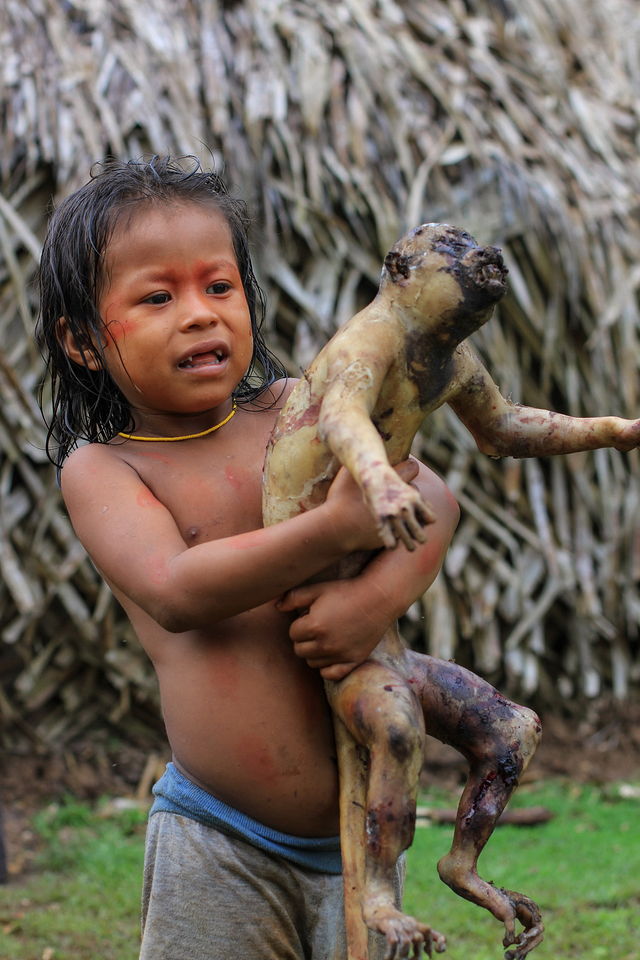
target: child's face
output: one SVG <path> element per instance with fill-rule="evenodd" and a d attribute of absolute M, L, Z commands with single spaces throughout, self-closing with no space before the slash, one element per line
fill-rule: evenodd
<path fill-rule="evenodd" d="M 253 347 L 250 313 L 235 256 L 230 229 L 224 217 L 213 205 L 186 202 L 163 207 L 147 206 L 118 225 L 106 250 L 103 287 L 98 306 L 107 334 L 103 356 L 108 370 L 131 405 L 139 429 L 148 413 L 205 414 L 226 402 L 250 365 Z"/>

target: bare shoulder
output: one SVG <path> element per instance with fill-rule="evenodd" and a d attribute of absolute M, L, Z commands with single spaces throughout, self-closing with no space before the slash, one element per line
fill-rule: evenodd
<path fill-rule="evenodd" d="M 76 448 L 64 462 L 61 473 L 61 481 L 63 485 L 71 479 L 75 479 L 82 476 L 90 476 L 100 469 L 109 468 L 113 469 L 122 464 L 122 458 L 112 446 L 106 443 L 87 443 Z"/>
<path fill-rule="evenodd" d="M 68 508 L 72 508 L 75 501 L 90 495 L 95 495 L 99 490 L 111 487 L 118 478 L 127 475 L 131 476 L 135 472 L 114 447 L 108 444 L 93 443 L 79 446 L 66 460 L 61 470 L 60 481 L 63 498 Z"/>

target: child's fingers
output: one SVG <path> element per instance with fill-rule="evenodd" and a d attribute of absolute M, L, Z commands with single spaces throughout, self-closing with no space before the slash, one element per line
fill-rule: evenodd
<path fill-rule="evenodd" d="M 324 653 L 315 641 L 307 639 L 299 639 L 291 638 L 293 643 L 294 654 L 301 659 L 307 660 L 308 662 L 312 660 L 317 661 L 313 664 L 316 666 L 325 666 L 329 662 Z"/>
<path fill-rule="evenodd" d="M 295 588 L 290 590 L 276 601 L 276 607 L 283 612 L 292 612 L 298 610 L 306 609 L 312 604 L 319 594 L 320 590 L 318 585 L 309 585 Z"/>
<path fill-rule="evenodd" d="M 358 662 L 348 662 L 346 663 L 341 663 L 333 664 L 327 667 L 320 669 L 320 674 L 325 680 L 338 681 L 344 678 L 358 666 Z"/>
<path fill-rule="evenodd" d="M 311 650 L 316 645 L 309 642 L 303 642 L 301 643 L 294 643 L 294 650 L 295 654 L 306 662 L 309 667 L 319 670 L 321 676 L 325 679 L 336 681 L 341 679 L 348 675 L 358 664 L 356 661 L 342 662 L 335 662 L 334 657 L 327 655 L 319 655 L 318 650 Z"/>
<path fill-rule="evenodd" d="M 419 474 L 419 465 L 417 460 L 411 457 L 406 460 L 399 463 L 394 468 L 400 477 L 404 482 L 409 483 Z"/>

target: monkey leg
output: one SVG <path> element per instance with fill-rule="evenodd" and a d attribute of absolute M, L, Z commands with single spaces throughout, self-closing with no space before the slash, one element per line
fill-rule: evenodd
<path fill-rule="evenodd" d="M 445 948 L 444 936 L 397 909 L 394 884 L 395 866 L 400 855 L 411 843 L 414 834 L 416 801 L 419 775 L 423 764 L 424 726 L 421 706 L 414 692 L 398 672 L 381 663 L 369 659 L 341 681 L 331 686 L 329 694 L 332 708 L 356 742 L 367 749 L 369 756 L 365 821 L 365 879 L 362 897 L 362 914 L 368 927 L 385 935 L 388 944 L 386 958 L 390 960 L 410 956 L 419 957 L 423 949 L 430 955 L 433 946 L 439 952 Z"/>
<path fill-rule="evenodd" d="M 504 947 L 515 945 L 515 949 L 504 954 L 510 960 L 522 960 L 543 938 L 543 926 L 539 909 L 533 901 L 519 893 L 495 887 L 478 876 L 477 861 L 540 740 L 541 724 L 535 713 L 506 699 L 485 681 L 458 665 L 407 651 L 408 676 L 422 704 L 429 734 L 457 749 L 469 762 L 469 775 L 459 804 L 452 846 L 449 853 L 439 861 L 438 870 L 441 879 L 459 895 L 487 909 L 505 925 Z M 519 920 L 525 930 L 516 935 L 515 920 Z"/>
<path fill-rule="evenodd" d="M 357 744 L 338 716 L 333 712 L 336 747 L 339 764 L 340 821 L 340 836 L 344 897 L 344 914 L 347 951 L 347 960 L 369 960 L 369 931 L 362 914 L 362 896 L 365 886 L 365 815 L 367 768 L 364 748 Z M 329 696 L 334 685 L 332 681 L 325 680 L 325 687 Z"/>

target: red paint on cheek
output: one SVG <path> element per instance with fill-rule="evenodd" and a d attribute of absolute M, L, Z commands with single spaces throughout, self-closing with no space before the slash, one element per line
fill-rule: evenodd
<path fill-rule="evenodd" d="M 116 320 L 108 324 L 107 331 L 109 339 L 114 343 L 121 339 L 125 338 L 133 325 L 131 322 L 125 320 L 121 321 Z M 108 347 L 109 343 L 105 345 Z"/>
<path fill-rule="evenodd" d="M 103 313 L 103 319 L 108 335 L 108 340 L 104 347 L 108 348 L 110 342 L 114 343 L 123 338 L 134 325 L 134 321 L 122 317 L 125 305 L 125 301 L 119 298 L 108 300 Z"/>

